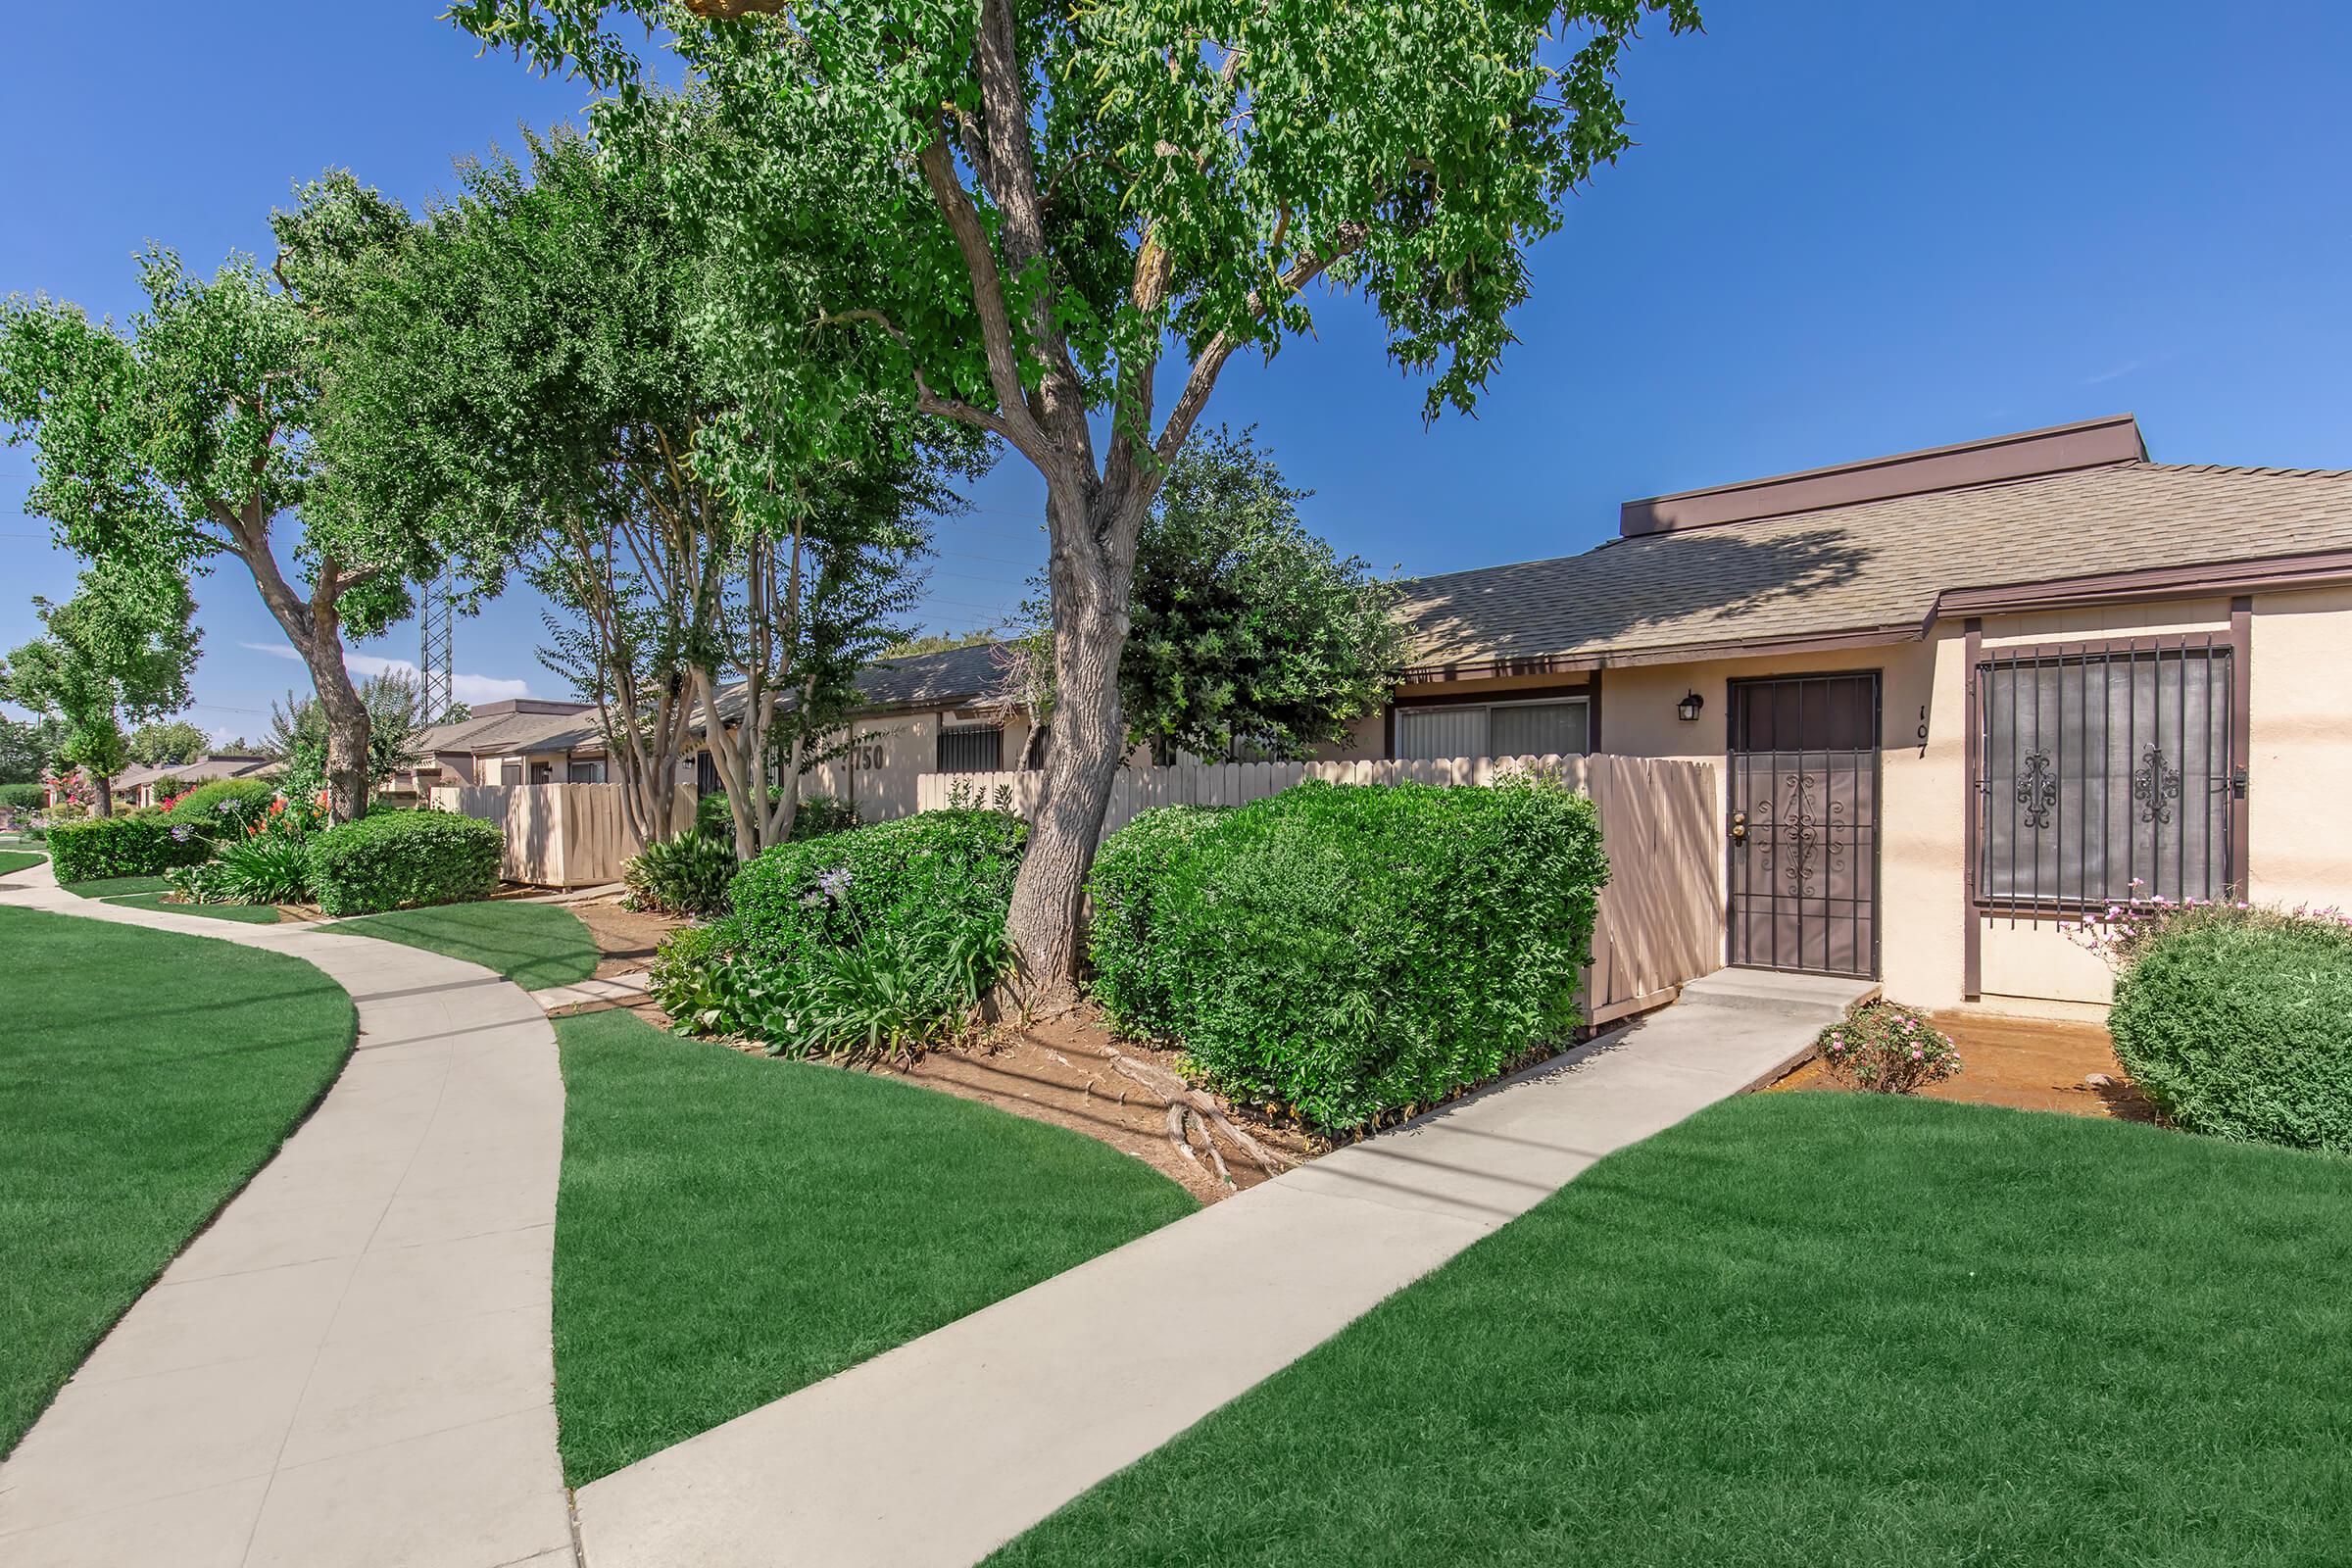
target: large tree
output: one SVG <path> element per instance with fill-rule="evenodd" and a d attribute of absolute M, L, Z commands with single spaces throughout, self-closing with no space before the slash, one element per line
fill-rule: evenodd
<path fill-rule="evenodd" d="M 468 580 L 496 584 L 507 564 L 503 548 L 470 518 L 418 514 L 382 503 L 385 487 L 338 486 L 340 459 L 320 436 L 323 402 L 332 396 L 336 344 L 352 299 L 407 241 L 411 221 L 400 209 L 345 177 L 306 186 L 297 208 L 271 216 L 281 250 L 271 270 L 234 255 L 209 279 L 189 270 L 173 251 L 151 247 L 137 262 L 147 305 L 122 327 L 47 298 L 13 297 L 0 307 L 0 419 L 10 443 L 31 441 L 37 476 L 24 510 L 50 518 L 63 544 L 127 577 L 183 582 L 224 556 L 239 561 L 310 672 L 328 726 L 327 779 L 333 815 L 345 821 L 365 812 L 368 784 L 368 711 L 345 664 L 344 635 L 368 635 L 410 612 L 409 582 L 430 580 L 455 567 Z"/>
<path fill-rule="evenodd" d="M 368 718 L 367 774 L 370 788 L 422 760 L 416 739 L 425 724 L 418 679 L 404 670 L 390 669 L 364 679 L 356 690 Z M 282 704 L 272 703 L 270 729 L 259 750 L 284 764 L 278 780 L 288 796 L 305 797 L 325 785 L 332 723 L 322 701 L 290 691 Z"/>
<path fill-rule="evenodd" d="M 75 598 L 62 605 L 33 600 L 45 635 L 15 649 L 0 666 L 0 696 L 60 721 L 64 731 L 56 760 L 83 771 L 94 783 L 97 815 L 112 815 L 112 778 L 132 760 L 125 726 L 180 710 L 189 702 L 188 682 L 201 634 L 192 625 L 194 604 L 178 579 L 125 571 L 103 564 L 83 573 Z"/>
<path fill-rule="evenodd" d="M 636 92 L 647 47 L 678 49 L 732 102 L 758 103 L 770 119 L 842 122 L 864 138 L 883 202 L 859 230 L 874 246 L 869 266 L 845 268 L 780 328 L 821 321 L 854 325 L 879 339 L 921 411 L 995 435 L 1036 466 L 1047 487 L 1056 735 L 1007 926 L 1029 987 L 1047 999 L 1065 993 L 1076 964 L 1083 885 L 1126 735 L 1118 695 L 1139 532 L 1155 493 L 1235 354 L 1269 355 L 1311 326 L 1306 289 L 1320 281 L 1362 292 L 1387 323 L 1392 357 L 1428 379 L 1427 410 L 1469 409 L 1510 338 L 1505 316 L 1528 292 L 1527 247 L 1560 225 L 1565 196 L 1629 143 L 1615 71 L 1642 20 L 1660 11 L 1677 29 L 1697 25 L 1696 0 L 1367 0 L 1348 5 L 1110 0 L 1079 7 L 1025 0 L 921 0 L 887 8 L 837 0 L 456 0 L 451 15 L 476 35 Z M 793 226 L 788 214 L 744 230 L 774 235 Z M 654 25 L 608 32 L 615 12 Z"/>
<path fill-rule="evenodd" d="M 727 789 L 741 855 L 790 837 L 809 718 L 831 710 L 858 659 L 891 635 L 907 591 L 903 569 L 931 511 L 955 504 L 940 467 L 974 451 L 895 401 L 866 397 L 867 440 L 813 453 L 793 445 L 794 425 L 751 405 L 768 386 L 747 382 L 720 297 L 723 268 L 694 200 L 694 171 L 729 154 L 709 103 L 666 96 L 606 121 L 623 140 L 614 148 L 571 132 L 525 136 L 525 158 L 494 157 L 461 166 L 459 192 L 427 213 L 423 229 L 352 310 L 329 430 L 333 450 L 371 456 L 346 466 L 373 505 L 404 513 L 490 519 L 555 605 L 541 657 L 598 708 L 612 772 L 643 841 L 668 838 L 697 725 Z M 766 372 L 802 353 L 807 377 L 840 377 L 857 345 L 800 335 L 755 361 Z M 773 769 L 788 786 L 772 793 L 761 785 Z"/>

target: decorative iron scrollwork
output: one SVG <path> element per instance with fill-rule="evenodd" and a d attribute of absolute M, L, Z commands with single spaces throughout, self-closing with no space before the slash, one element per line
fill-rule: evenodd
<path fill-rule="evenodd" d="M 2150 745 L 2144 751 L 2139 768 L 2132 774 L 2132 797 L 2140 806 L 2139 820 L 2161 825 L 2170 823 L 2174 816 L 2173 803 L 2180 799 L 2181 792 L 2181 776 L 2178 767 L 2168 766 L 2166 758 L 2158 746 Z"/>
<path fill-rule="evenodd" d="M 1769 820 L 1770 814 L 1760 803 L 1757 816 L 1767 818 L 1769 836 L 1786 849 L 1780 868 L 1794 896 L 1812 895 L 1819 861 L 1826 850 L 1828 870 L 1835 876 L 1845 871 L 1849 837 L 1839 832 L 1845 812 L 1845 805 L 1832 800 L 1825 812 L 1817 808 L 1816 794 L 1823 780 L 1818 773 L 1801 770 L 1786 778 L 1786 801 L 1779 803 L 1778 821 Z M 1768 875 L 1773 867 L 1769 855 L 1763 868 Z"/>
<path fill-rule="evenodd" d="M 2024 759 L 2015 791 L 2016 802 L 2023 809 L 2020 820 L 2025 828 L 2037 831 L 2047 828 L 2058 794 L 2058 782 L 2051 774 L 2051 760 L 2048 753 L 2035 751 Z"/>

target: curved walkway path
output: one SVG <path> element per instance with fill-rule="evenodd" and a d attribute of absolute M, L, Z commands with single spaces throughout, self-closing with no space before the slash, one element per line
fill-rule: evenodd
<path fill-rule="evenodd" d="M 564 1101 L 554 1035 L 541 1007 L 519 988 L 475 965 L 389 942 L 113 906 L 60 891 L 46 862 L 0 879 L 0 903 L 268 948 L 314 963 L 354 996 L 361 1031 L 354 1055 L 312 1116 L 120 1321 L 0 1469 L 0 1560 L 15 1568 L 496 1568 L 575 1563 L 552 1400 L 552 1249 Z"/>

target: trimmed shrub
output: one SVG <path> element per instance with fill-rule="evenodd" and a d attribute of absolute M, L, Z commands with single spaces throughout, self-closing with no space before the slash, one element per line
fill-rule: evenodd
<path fill-rule="evenodd" d="M 739 865 L 731 845 L 699 833 L 688 833 L 649 846 L 623 865 L 628 906 L 704 917 L 722 915 L 728 907 L 728 891 Z"/>
<path fill-rule="evenodd" d="M 2352 1154 L 2352 928 L 2334 916 L 2207 906 L 2175 914 L 2135 949 L 2119 978 L 2109 1023 L 2119 1061 L 2168 1120 L 2185 1130 L 2237 1140 Z"/>
<path fill-rule="evenodd" d="M 206 839 L 184 824 L 172 824 L 159 814 L 146 812 L 53 825 L 48 837 L 57 880 L 69 883 L 115 877 L 163 875 L 174 868 L 203 861 L 211 851 Z"/>
<path fill-rule="evenodd" d="M 798 806 L 790 841 L 797 842 L 822 837 L 858 826 L 858 820 L 853 807 L 825 794 L 805 797 Z M 733 819 L 728 797 L 720 791 L 699 798 L 696 810 L 696 829 L 700 834 L 732 845 L 734 836 Z M 772 805 L 781 792 L 771 787 L 769 798 Z"/>
<path fill-rule="evenodd" d="M 0 808 L 27 811 L 40 809 L 46 802 L 46 788 L 38 783 L 0 784 Z"/>
<path fill-rule="evenodd" d="M 1881 1000 L 1851 1009 L 1844 1018 L 1820 1032 L 1815 1044 L 1830 1074 L 1847 1087 L 1870 1092 L 1907 1094 L 1956 1075 L 1963 1067 L 1953 1040 L 1932 1026 L 1918 1010 Z"/>
<path fill-rule="evenodd" d="M 327 915 L 344 916 L 488 898 L 497 888 L 503 853 L 503 831 L 493 823 L 443 811 L 422 810 L 377 813 L 319 833 L 309 841 L 315 899 Z"/>
<path fill-rule="evenodd" d="M 275 787 L 267 781 L 246 779 L 221 779 L 199 784 L 173 802 L 165 814 L 172 822 L 189 824 L 208 837 L 221 839 L 242 832 L 266 815 L 276 794 Z"/>
<path fill-rule="evenodd" d="M 705 939 L 672 938 L 655 968 L 654 997 L 684 1027 L 763 1039 L 773 1054 L 859 1056 L 897 1053 L 960 1024 L 1003 970 L 1005 915 L 1028 827 L 1014 815 L 985 809 L 932 812 L 772 849 L 740 869 L 731 888 L 732 914 Z"/>
<path fill-rule="evenodd" d="M 1098 996 L 1118 1028 L 1179 1044 L 1194 1068 L 1231 1098 L 1283 1110 L 1325 1130 L 1351 1130 L 1493 1077 L 1533 1050 L 1565 1040 L 1582 1019 L 1576 1002 L 1607 864 L 1592 801 L 1532 776 L 1491 788 L 1303 784 L 1271 799 L 1224 811 L 1149 812 L 1105 843 L 1089 883 L 1097 910 L 1089 941 Z"/>

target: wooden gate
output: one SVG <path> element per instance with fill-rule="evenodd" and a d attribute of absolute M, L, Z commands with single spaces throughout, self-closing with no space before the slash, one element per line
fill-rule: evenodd
<path fill-rule="evenodd" d="M 1736 965 L 1876 978 L 1879 963 L 1880 681 L 1876 671 L 1732 682 L 1729 743 L 1728 957 Z"/>

